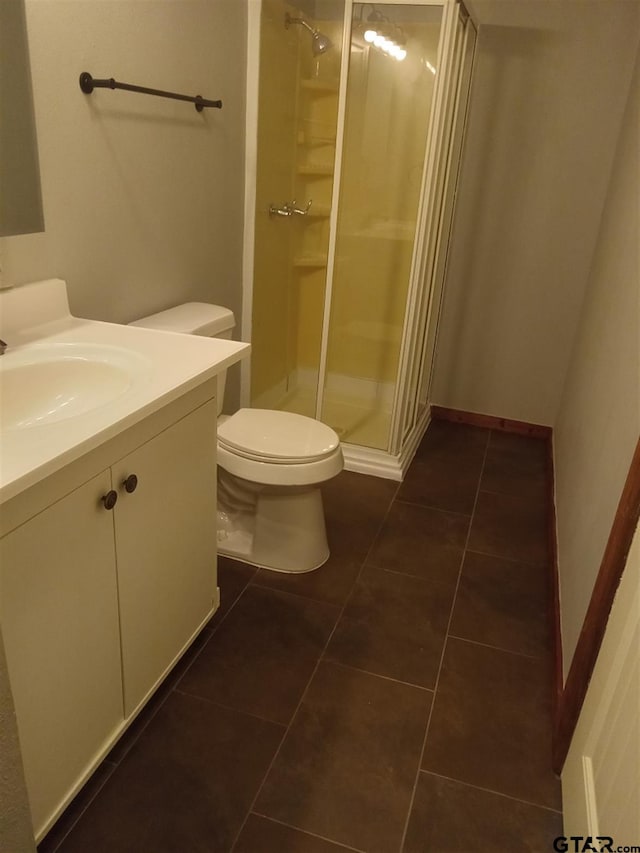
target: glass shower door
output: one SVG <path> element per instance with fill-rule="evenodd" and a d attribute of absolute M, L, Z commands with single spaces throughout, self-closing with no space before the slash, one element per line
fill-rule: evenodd
<path fill-rule="evenodd" d="M 276 408 L 315 417 L 325 297 L 329 227 L 335 154 L 344 2 L 311 4 L 302 1 L 262 0 L 260 19 L 260 44 L 252 328 L 251 406 Z"/>
<path fill-rule="evenodd" d="M 389 447 L 391 422 L 414 251 L 430 115 L 433 102 L 442 16 L 442 6 L 354 3 L 353 11 L 337 228 L 321 419 L 333 427 L 345 442 L 383 450 Z"/>

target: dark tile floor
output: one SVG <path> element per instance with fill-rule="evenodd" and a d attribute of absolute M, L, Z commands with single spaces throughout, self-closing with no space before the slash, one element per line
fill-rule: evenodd
<path fill-rule="evenodd" d="M 345 472 L 323 489 L 332 557 L 319 571 L 294 577 L 260 570 L 220 559 L 221 609 L 144 712 L 40 846 L 41 853 L 328 853 L 348 850 L 366 853 L 409 853 L 549 851 L 562 829 L 559 781 L 550 770 L 550 653 L 546 620 L 546 449 L 542 441 L 437 421 L 429 428 L 403 485 Z"/>

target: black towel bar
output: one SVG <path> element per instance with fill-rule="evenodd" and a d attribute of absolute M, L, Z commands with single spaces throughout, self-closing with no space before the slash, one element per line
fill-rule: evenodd
<path fill-rule="evenodd" d="M 80 74 L 79 83 L 81 89 L 85 94 L 89 94 L 93 92 L 94 88 L 102 88 L 119 89 L 178 100 L 194 103 L 197 111 L 200 112 L 206 107 L 217 108 L 222 108 L 222 100 L 208 100 L 199 95 L 193 96 L 184 95 L 125 83 L 118 82 L 112 78 L 102 79 L 96 79 L 88 72 L 84 72 Z"/>

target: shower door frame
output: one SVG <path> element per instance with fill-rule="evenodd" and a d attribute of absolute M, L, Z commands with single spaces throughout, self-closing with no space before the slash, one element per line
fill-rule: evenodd
<path fill-rule="evenodd" d="M 457 98 L 458 83 L 451 81 L 452 47 L 460 8 L 466 9 L 459 0 L 382 0 L 385 5 L 410 6 L 433 6 L 442 8 L 442 27 L 438 51 L 438 69 L 442 68 L 443 56 L 447 59 L 446 69 L 437 76 L 426 139 L 419 207 L 416 221 L 413 251 L 389 439 L 386 451 L 343 442 L 346 469 L 396 480 L 401 480 L 429 423 L 428 386 L 424 411 L 415 416 L 412 428 L 405 430 L 406 397 L 412 386 L 408 379 L 409 371 L 417 369 L 420 378 L 414 391 L 419 395 L 425 370 L 426 346 L 417 354 L 422 329 L 424 345 L 431 324 L 438 321 L 441 297 L 436 305 L 432 304 L 432 285 L 439 231 L 439 216 L 450 168 L 447 150 L 445 163 L 441 162 L 443 144 L 449 140 L 441 118 L 447 107 L 447 98 Z M 245 218 L 244 225 L 242 339 L 251 341 L 255 248 L 256 186 L 258 150 L 258 107 L 260 64 L 260 32 L 262 0 L 248 0 L 246 135 L 245 146 Z M 324 310 L 316 402 L 316 419 L 321 417 L 324 394 L 331 312 L 346 110 L 353 9 L 362 0 L 345 0 L 336 143 L 324 301 Z M 251 367 L 249 359 L 244 359 L 241 370 L 241 406 L 250 406 Z M 441 193 L 437 194 L 433 179 L 438 167 L 446 171 Z M 408 404 L 417 412 L 417 397 Z"/>
<path fill-rule="evenodd" d="M 462 156 L 477 39 L 477 28 L 462 0 L 451 0 L 446 6 L 437 68 L 442 70 L 439 90 L 435 94 L 430 126 L 427 140 L 420 208 L 418 213 L 414 251 L 396 390 L 392 413 L 390 452 L 401 456 L 401 464 L 408 465 L 429 423 L 429 393 L 435 358 L 437 331 L 444 292 L 449 244 L 455 210 L 455 194 Z M 467 24 L 473 29 L 473 51 L 467 91 L 462 91 L 464 59 L 470 34 Z M 457 160 L 452 160 L 452 147 L 459 121 L 461 143 Z M 442 220 L 450 186 L 453 190 L 449 223 Z M 461 21 L 464 29 L 459 35 L 455 30 Z M 423 412 L 419 412 L 422 395 L 425 399 Z M 407 419 L 407 405 L 410 413 Z"/>
<path fill-rule="evenodd" d="M 242 285 L 243 291 L 241 325 L 241 340 L 252 341 L 253 286 L 255 259 L 255 230 L 257 186 L 259 85 L 260 63 L 260 32 L 262 5 L 262 0 L 248 0 L 247 13 L 247 40 L 245 130 L 245 168 Z M 251 407 L 251 358 L 246 358 L 241 361 L 241 376 L 240 399 L 241 407 Z"/>

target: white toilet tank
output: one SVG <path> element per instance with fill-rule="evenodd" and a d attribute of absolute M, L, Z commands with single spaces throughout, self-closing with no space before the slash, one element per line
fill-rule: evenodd
<path fill-rule="evenodd" d="M 234 315 L 231 310 L 222 306 L 198 302 L 182 303 L 172 308 L 133 321 L 129 325 L 158 330 L 226 339 L 231 339 L 235 323 Z M 223 370 L 218 376 L 218 415 L 222 413 L 227 371 Z"/>

